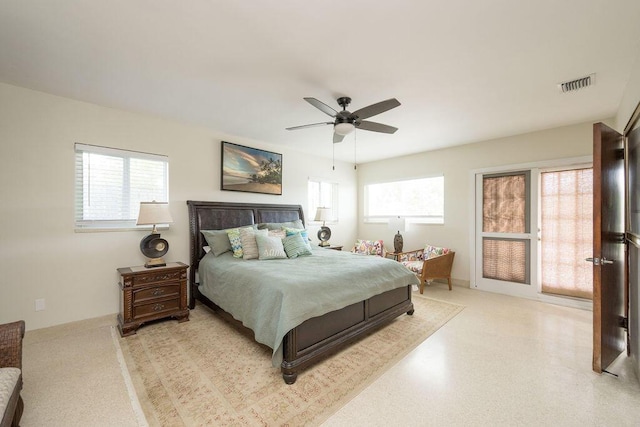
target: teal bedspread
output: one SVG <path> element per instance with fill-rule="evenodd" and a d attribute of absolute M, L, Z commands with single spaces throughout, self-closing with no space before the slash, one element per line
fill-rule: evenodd
<path fill-rule="evenodd" d="M 235 258 L 228 252 L 216 257 L 210 252 L 200 261 L 199 270 L 200 292 L 254 332 L 256 340 L 273 349 L 272 366 L 280 366 L 282 359 L 282 341 L 287 332 L 307 320 L 347 306 L 392 289 L 419 283 L 417 276 L 396 261 L 375 256 L 368 256 L 314 247 L 313 255 L 289 259 L 261 260 L 246 260 Z"/>

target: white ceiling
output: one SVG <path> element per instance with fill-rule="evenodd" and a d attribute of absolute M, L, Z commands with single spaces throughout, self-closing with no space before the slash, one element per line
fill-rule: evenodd
<path fill-rule="evenodd" d="M 337 96 L 352 97 L 351 111 L 394 96 L 402 106 L 369 119 L 400 128 L 394 135 L 357 131 L 357 162 L 368 161 L 614 116 L 640 49 L 640 1 L 636 0 L 397 0 L 393 2 L 354 0 L 297 1 L 137 0 L 1 0 L 0 5 L 0 81 L 115 108 L 143 112 L 204 126 L 228 134 L 279 145 L 331 158 L 332 126 L 289 131 L 285 127 L 332 120 L 302 99 L 313 96 L 338 110 Z M 571 94 L 559 94 L 556 84 L 596 72 L 596 85 Z M 336 144 L 335 158 L 354 161 L 354 136 L 348 136 L 342 144 Z"/>

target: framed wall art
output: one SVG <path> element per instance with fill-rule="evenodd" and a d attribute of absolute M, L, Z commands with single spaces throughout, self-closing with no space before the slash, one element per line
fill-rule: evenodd
<path fill-rule="evenodd" d="M 221 146 L 221 190 L 258 193 L 278 195 L 282 195 L 282 154 L 276 153 L 222 141 Z"/>

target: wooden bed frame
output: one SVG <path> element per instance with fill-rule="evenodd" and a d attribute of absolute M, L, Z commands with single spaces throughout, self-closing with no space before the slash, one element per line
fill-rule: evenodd
<path fill-rule="evenodd" d="M 414 311 L 411 296 L 412 286 L 408 286 L 385 292 L 341 309 L 310 319 L 288 332 L 283 341 L 283 359 L 281 369 L 284 381 L 288 384 L 292 384 L 296 381 L 298 373 L 310 365 L 345 347 L 350 343 L 380 326 L 405 313 L 411 315 Z M 300 219 L 305 224 L 303 211 L 301 205 L 256 204 L 196 201 L 187 201 L 189 216 L 190 240 L 190 285 L 189 308 L 194 309 L 196 298 L 230 322 L 248 329 L 198 291 L 197 273 L 200 259 L 205 255 L 204 248 L 206 242 L 199 230 L 225 229 L 249 224 L 285 222 Z"/>

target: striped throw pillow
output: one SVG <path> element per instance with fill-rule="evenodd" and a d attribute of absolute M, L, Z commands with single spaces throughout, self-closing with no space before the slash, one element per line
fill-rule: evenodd
<path fill-rule="evenodd" d="M 311 250 L 305 242 L 302 237 L 300 233 L 295 233 L 288 236 L 283 239 L 283 243 L 284 249 L 286 253 L 289 258 L 295 258 L 299 256 L 310 255 L 312 254 Z"/>
<path fill-rule="evenodd" d="M 267 235 L 269 230 L 256 230 L 249 228 L 241 228 L 240 231 L 240 237 L 242 248 L 243 254 L 242 258 L 246 260 L 254 259 L 258 259 L 258 249 L 256 239 L 257 234 Z"/>

